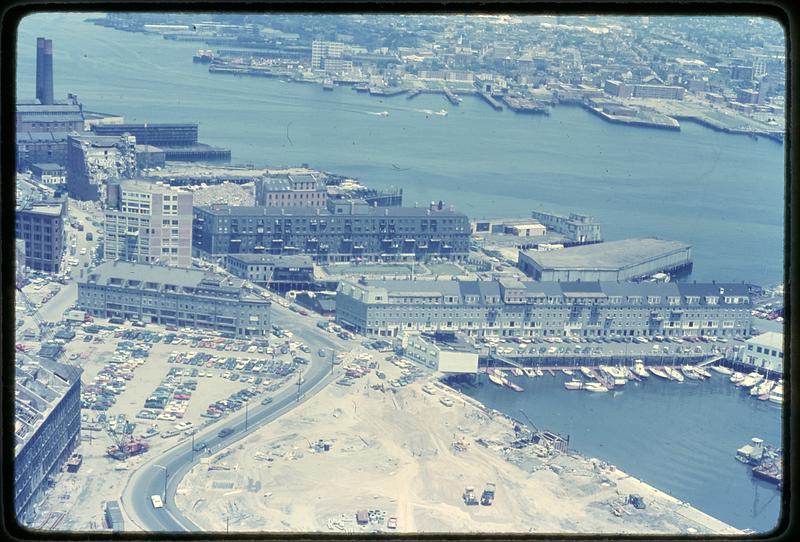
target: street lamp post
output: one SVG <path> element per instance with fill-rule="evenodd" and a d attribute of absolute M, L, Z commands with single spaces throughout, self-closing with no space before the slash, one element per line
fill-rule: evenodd
<path fill-rule="evenodd" d="M 248 427 L 248 408 L 249 402 L 245 402 L 245 431 L 247 431 Z"/>
<path fill-rule="evenodd" d="M 163 466 L 157 464 L 152 466 L 163 469 L 165 474 L 164 475 L 164 497 L 163 501 L 165 505 L 167 502 L 167 490 L 168 472 L 167 468 Z"/>

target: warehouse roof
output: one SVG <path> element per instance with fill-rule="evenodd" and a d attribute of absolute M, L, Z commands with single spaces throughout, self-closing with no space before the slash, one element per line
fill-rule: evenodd
<path fill-rule="evenodd" d="M 313 260 L 311 256 L 305 255 L 284 255 L 262 254 L 254 254 L 242 253 L 240 254 L 228 254 L 227 257 L 230 260 L 236 260 L 248 264 L 278 264 L 296 267 L 313 265 Z"/>
<path fill-rule="evenodd" d="M 523 253 L 543 269 L 617 269 L 629 267 L 649 260 L 692 249 L 690 245 L 681 242 L 649 238 L 613 241 L 567 248 L 551 251 L 523 251 Z"/>
<path fill-rule="evenodd" d="M 768 347 L 772 349 L 783 351 L 784 341 L 784 337 L 782 333 L 774 332 L 766 332 L 746 341 L 749 343 Z"/>

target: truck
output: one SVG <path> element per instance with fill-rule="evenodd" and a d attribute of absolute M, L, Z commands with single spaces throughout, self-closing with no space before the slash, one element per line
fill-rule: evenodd
<path fill-rule="evenodd" d="M 150 497 L 153 506 L 156 510 L 163 507 L 163 502 L 160 495 L 153 495 Z"/>
<path fill-rule="evenodd" d="M 118 445 L 112 445 L 107 448 L 107 455 L 115 459 L 124 460 L 128 457 L 141 454 L 149 450 L 149 444 L 138 438 L 133 438 Z"/>
<path fill-rule="evenodd" d="M 482 493 L 480 501 L 481 505 L 488 506 L 492 505 L 495 496 L 496 486 L 494 483 L 488 483 Z"/>
<path fill-rule="evenodd" d="M 462 497 L 466 505 L 478 505 L 478 500 L 476 496 L 475 489 L 473 486 L 467 486 L 464 491 Z"/>

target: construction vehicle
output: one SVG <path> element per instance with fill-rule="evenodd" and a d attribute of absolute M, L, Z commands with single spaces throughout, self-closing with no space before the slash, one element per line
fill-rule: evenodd
<path fill-rule="evenodd" d="M 475 489 L 473 486 L 467 486 L 464 492 L 462 497 L 466 505 L 478 505 L 478 500 L 476 496 Z"/>
<path fill-rule="evenodd" d="M 114 459 L 121 460 L 125 460 L 129 457 L 141 454 L 149 450 L 149 444 L 138 437 L 133 437 L 128 440 L 124 440 L 120 439 L 117 443 L 107 448 L 107 454 Z"/>
<path fill-rule="evenodd" d="M 482 493 L 480 501 L 481 505 L 488 506 L 492 505 L 495 496 L 496 486 L 494 483 L 488 483 Z"/>
<path fill-rule="evenodd" d="M 640 495 L 636 494 L 630 494 L 627 500 L 627 504 L 631 504 L 637 509 L 644 509 L 646 506 L 643 499 Z"/>

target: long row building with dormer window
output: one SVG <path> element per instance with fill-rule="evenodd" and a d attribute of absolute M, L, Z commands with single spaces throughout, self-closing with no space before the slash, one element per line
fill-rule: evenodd
<path fill-rule="evenodd" d="M 92 315 L 107 318 L 117 317 L 128 320 L 216 331 L 230 337 L 261 337 L 269 334 L 270 301 L 244 284 L 244 280 L 198 269 L 117 261 L 103 263 L 90 271 L 85 279 L 78 282 L 78 306 Z"/>
<path fill-rule="evenodd" d="M 745 284 L 729 284 L 597 282 L 541 282 L 500 279 L 481 281 L 374 281 L 342 282 L 337 292 L 336 305 L 336 321 L 350 330 L 370 336 L 396 336 L 407 331 L 459 331 L 471 336 L 526 337 L 649 337 L 658 336 L 673 337 L 696 336 L 741 337 L 751 335 L 752 303 L 750 286 Z"/>

